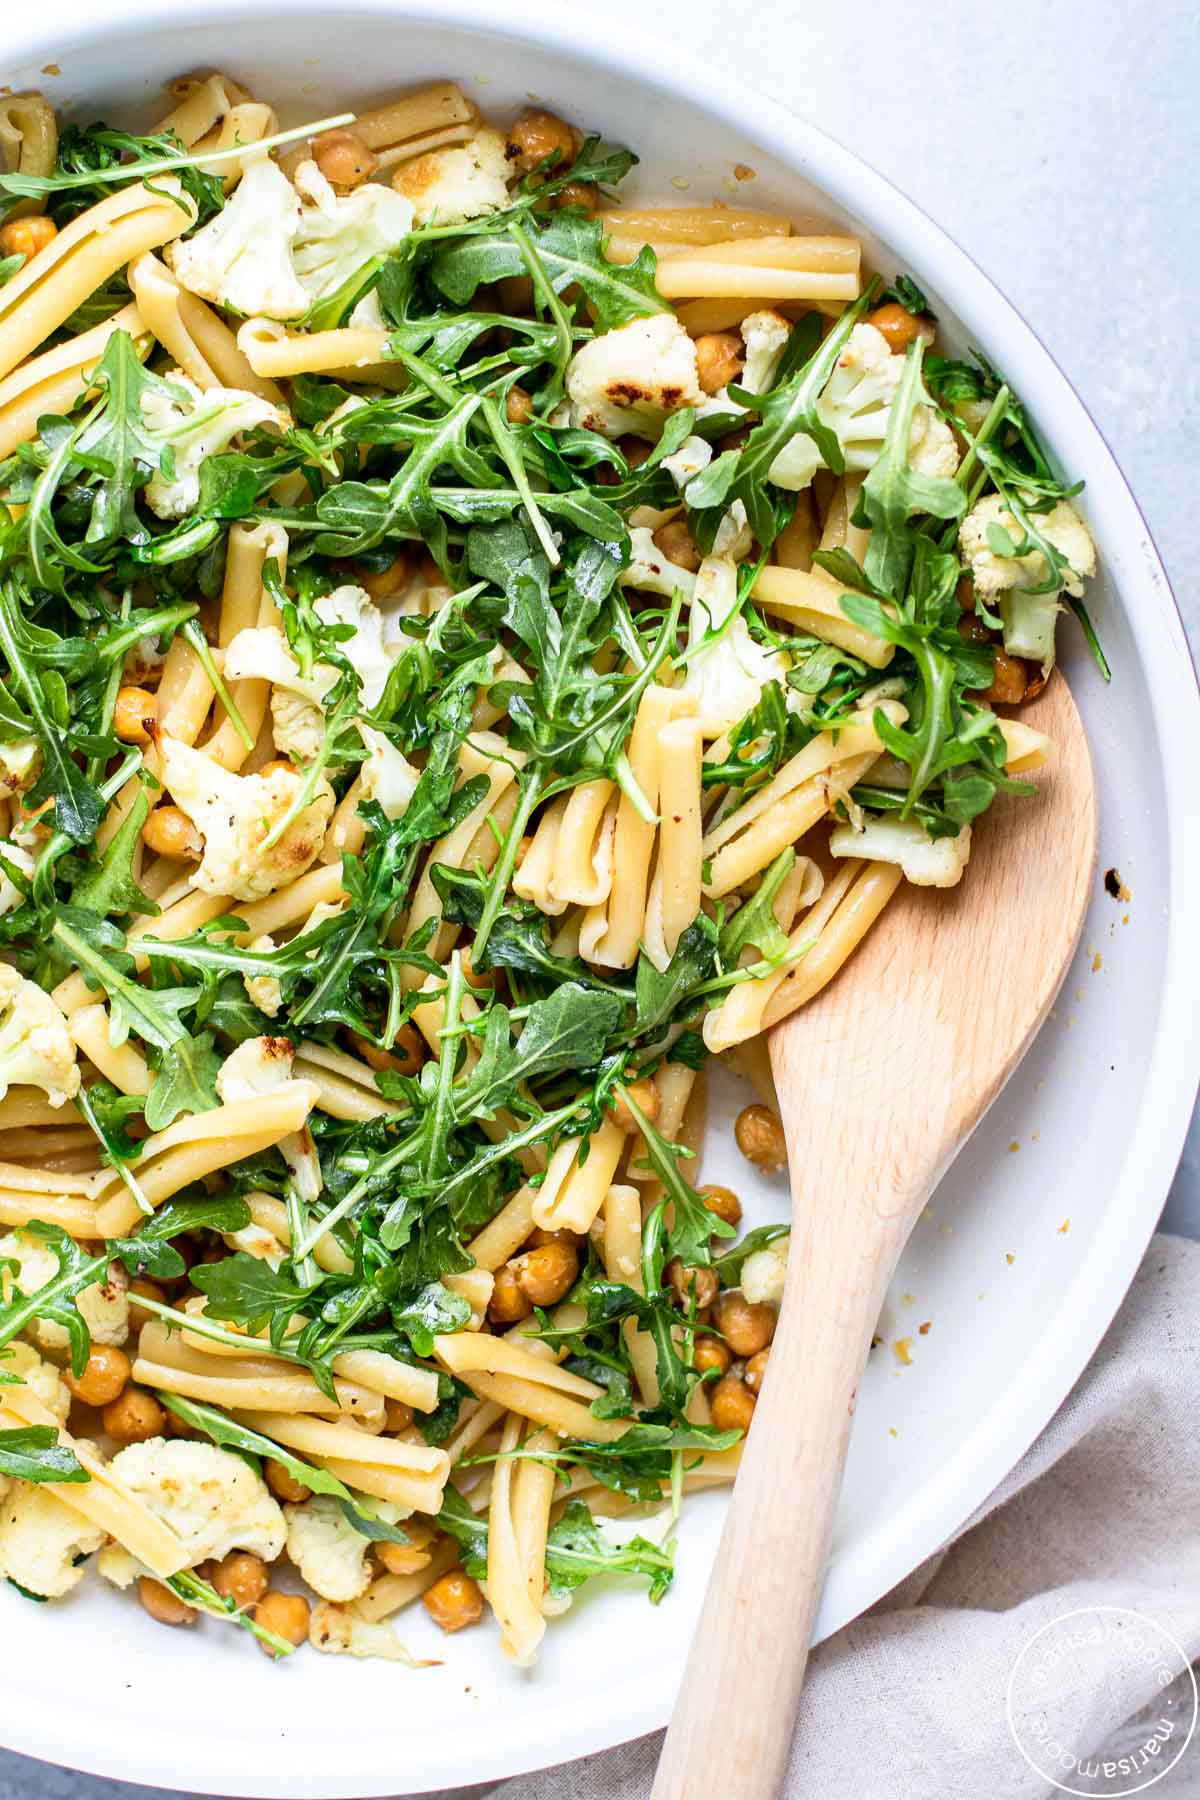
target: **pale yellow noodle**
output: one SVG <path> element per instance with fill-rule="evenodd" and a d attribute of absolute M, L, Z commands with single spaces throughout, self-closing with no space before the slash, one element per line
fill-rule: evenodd
<path fill-rule="evenodd" d="M 602 211 L 597 215 L 606 229 L 615 235 L 640 242 L 655 240 L 669 244 L 704 246 L 726 241 L 791 235 L 791 224 L 786 216 L 752 209 L 714 206 L 680 206 L 667 208 L 616 208 Z"/>
<path fill-rule="evenodd" d="M 603 1258 L 608 1280 L 628 1286 L 638 1293 L 644 1292 L 641 1264 L 642 1203 L 639 1189 L 625 1184 L 613 1184 L 606 1197 L 604 1215 Z M 654 1408 L 660 1400 L 655 1348 L 652 1338 L 631 1318 L 622 1323 L 622 1333 L 644 1405 Z"/>
<path fill-rule="evenodd" d="M 404 1575 L 385 1574 L 376 1578 L 355 1603 L 355 1611 L 368 1621 L 377 1622 L 386 1619 L 418 1599 L 444 1574 L 458 1562 L 459 1548 L 455 1540 L 443 1539 L 433 1550 L 430 1560 L 423 1569 Z"/>
<path fill-rule="evenodd" d="M 863 939 L 901 883 L 902 871 L 895 864 L 872 862 L 867 864 L 803 961 L 785 975 L 763 1012 L 763 1026 L 766 1030 L 811 999 L 830 982 Z"/>
<path fill-rule="evenodd" d="M 607 779 L 581 783 L 568 794 L 561 827 L 556 840 L 548 890 L 556 901 L 593 907 L 607 900 L 612 890 L 614 845 L 617 813 L 615 784 Z"/>
<path fill-rule="evenodd" d="M 281 576 L 286 574 L 288 543 L 286 532 L 274 524 L 234 525 L 229 533 L 218 630 L 218 645 L 225 650 L 239 632 L 249 626 L 277 626 L 280 622 L 279 610 L 263 586 L 263 568 L 268 559 L 276 561 Z M 252 737 L 256 738 L 266 717 L 270 686 L 266 680 L 246 679 L 231 683 L 230 695 Z M 242 768 L 249 753 L 229 718 L 225 718 L 202 747 L 221 767 L 234 772 Z"/>
<path fill-rule="evenodd" d="M 701 779 L 703 745 L 700 722 L 695 717 L 669 721 L 659 732 L 659 829 L 656 871 L 650 889 L 644 929 L 644 950 L 659 969 L 665 971 L 685 930 L 700 911 L 702 858 Z"/>
<path fill-rule="evenodd" d="M 146 323 L 136 305 L 127 306 L 101 324 L 20 365 L 0 383 L 0 457 L 7 456 L 20 444 L 36 437 L 39 419 L 48 414 L 68 415 L 89 392 L 96 365 L 113 333 L 119 330 L 130 334 L 139 360 L 144 360 L 153 344 Z"/>
<path fill-rule="evenodd" d="M 751 599 L 767 613 L 782 618 L 798 630 L 817 636 L 846 650 L 875 668 L 886 668 L 895 654 L 894 647 L 848 619 L 839 604 L 841 594 L 853 591 L 821 570 L 767 565 L 759 573 L 751 590 Z"/>
<path fill-rule="evenodd" d="M 57 162 L 58 130 L 54 109 L 46 97 L 35 91 L 5 97 L 0 104 L 0 156 L 5 172 L 45 178 L 53 174 Z M 14 219 L 41 212 L 45 203 L 35 196 L 15 201 L 7 211 L 6 219 Z"/>
<path fill-rule="evenodd" d="M 515 871 L 511 884 L 514 892 L 521 898 L 531 901 L 547 916 L 559 916 L 566 908 L 566 899 L 557 899 L 550 887 L 568 805 L 568 796 L 563 794 L 556 797 L 543 811 L 519 867 Z"/>
<path fill-rule="evenodd" d="M 585 1234 L 599 1213 L 625 1147 L 625 1137 L 619 1126 L 607 1118 L 588 1140 L 586 1159 L 580 1163 L 579 1156 L 584 1141 L 576 1138 L 562 1142 L 551 1157 L 544 1181 L 534 1192 L 532 1211 L 535 1224 L 545 1230 L 568 1230 Z"/>
<path fill-rule="evenodd" d="M 525 1423 L 518 1415 L 510 1415 L 501 1434 L 500 1458 L 494 1468 L 489 1513 L 487 1577 L 489 1600 L 501 1629 L 501 1643 L 505 1653 L 521 1667 L 533 1662 L 545 1628 L 539 1593 L 536 1601 L 531 1592 L 530 1567 L 522 1552 L 521 1529 L 516 1519 L 517 1467 L 511 1455 L 520 1442 Z M 531 1503 L 522 1522 L 530 1551 L 535 1548 L 537 1514 Z M 541 1556 L 544 1560 L 545 1532 L 548 1527 L 549 1499 L 542 1531 Z M 540 1491 L 530 1490 L 532 1499 L 540 1500 Z"/>
<path fill-rule="evenodd" d="M 141 1384 L 225 1408 L 354 1418 L 369 1427 L 381 1428 L 384 1421 L 383 1394 L 349 1380 L 334 1378 L 335 1399 L 328 1398 L 307 1371 L 268 1356 L 210 1355 L 192 1346 L 199 1341 L 194 1334 L 172 1332 L 156 1318 L 143 1326 L 132 1378 Z"/>
<path fill-rule="evenodd" d="M 69 1031 L 74 1041 L 105 1078 L 126 1095 L 145 1095 L 149 1093 L 152 1075 L 145 1058 L 130 1040 L 114 1049 L 110 1041 L 110 1023 L 107 1007 L 102 1003 L 95 1003 L 73 1012 L 69 1020 Z"/>
<path fill-rule="evenodd" d="M 467 1247 L 477 1266 L 489 1270 L 496 1270 L 518 1250 L 534 1228 L 533 1209 L 535 1190 L 523 1185 L 505 1204 L 499 1213 L 485 1225 Z"/>
<path fill-rule="evenodd" d="M 745 261 L 729 262 L 701 250 L 659 260 L 656 278 L 657 290 L 668 299 L 699 298 L 751 298 L 763 303 L 768 300 L 853 300 L 859 296 L 859 279 L 856 273 L 827 272 L 815 269 L 756 264 L 750 258 L 749 243 L 737 246 L 748 251 Z"/>

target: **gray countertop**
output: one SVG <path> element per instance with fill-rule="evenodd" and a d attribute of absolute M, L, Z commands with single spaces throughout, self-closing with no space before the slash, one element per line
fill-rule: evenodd
<path fill-rule="evenodd" d="M 1196 171 L 1200 163 L 1200 49 L 1191 0 L 1153 0 L 1132 12 L 1124 0 L 1008 0 L 1003 9 L 972 0 L 860 0 L 855 7 L 812 7 L 787 0 L 762 0 L 739 13 L 713 0 L 605 0 L 613 32 L 640 33 L 648 16 L 665 46 L 677 36 L 801 112 L 888 175 L 951 233 L 1000 284 L 1044 339 L 1103 428 L 1142 504 L 1167 565 L 1194 644 L 1200 641 L 1200 584 L 1192 567 L 1200 393 L 1193 310 L 1200 263 Z M 0 1800 L 117 1800 L 169 1793 L 84 1777 L 0 1751 Z M 1166 1227 L 1200 1237 L 1200 1135 L 1195 1127 L 1164 1216 Z M 47 11 L 78 17 L 79 5 L 47 0 Z"/>

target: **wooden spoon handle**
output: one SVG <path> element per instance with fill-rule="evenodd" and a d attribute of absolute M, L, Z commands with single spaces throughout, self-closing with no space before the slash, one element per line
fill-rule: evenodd
<path fill-rule="evenodd" d="M 859 1190 L 800 1210 L 793 1231 L 785 1300 L 752 1430 L 748 1436 L 717 1558 L 653 1788 L 653 1800 L 774 1800 L 782 1788 L 843 1471 L 858 1384 L 907 1221 L 907 1206 L 884 1218 Z"/>

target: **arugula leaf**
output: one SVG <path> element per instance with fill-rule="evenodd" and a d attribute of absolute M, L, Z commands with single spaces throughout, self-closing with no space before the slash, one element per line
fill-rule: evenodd
<path fill-rule="evenodd" d="M 65 731 L 47 703 L 46 690 L 19 643 L 18 596 L 14 582 L 0 580 L 0 647 L 8 663 L 10 679 L 21 694 L 31 718 L 31 728 L 41 744 L 44 762 L 43 771 L 29 793 L 27 804 L 32 807 L 53 799 L 55 828 L 74 843 L 86 844 L 96 835 L 102 804 L 99 791 L 73 760 Z"/>
<path fill-rule="evenodd" d="M 548 1534 L 545 1560 L 549 1591 L 556 1596 L 571 1593 L 591 1577 L 607 1574 L 629 1574 L 646 1578 L 651 1602 L 657 1604 L 669 1590 L 674 1574 L 673 1544 L 663 1549 L 641 1536 L 635 1536 L 619 1547 L 606 1542 L 586 1505 L 580 1500 L 571 1501 Z"/>
<path fill-rule="evenodd" d="M 142 829 L 150 812 L 150 798 L 145 789 L 139 791 L 104 851 L 72 889 L 71 906 L 108 918 L 134 912 L 148 917 L 157 914 L 160 909 L 139 887 L 132 873 L 133 858 L 139 844 Z"/>
<path fill-rule="evenodd" d="M 431 1281 L 402 1302 L 393 1302 L 390 1309 L 393 1325 L 407 1337 L 415 1353 L 421 1357 L 431 1357 L 434 1352 L 434 1336 L 459 1331 L 469 1326 L 472 1315 L 470 1303 L 462 1296 L 454 1293 L 439 1281 Z"/>
<path fill-rule="evenodd" d="M 70 1447 L 59 1443 L 57 1428 L 45 1426 L 26 1427 L 0 1430 L 0 1476 L 37 1483 L 87 1483 L 91 1478 Z"/>
<path fill-rule="evenodd" d="M 529 222 L 532 244 L 556 295 L 576 285 L 587 295 L 603 331 L 621 326 L 636 318 L 670 310 L 669 303 L 658 294 L 655 284 L 657 260 L 649 246 L 644 246 L 632 264 L 620 265 L 609 262 L 603 250 L 604 229 L 600 221 L 571 210 L 554 214 L 541 229 Z M 520 245 L 510 233 L 464 237 L 436 253 L 430 266 L 431 280 L 456 306 L 471 302 L 479 286 L 529 272 Z"/>
<path fill-rule="evenodd" d="M 912 467 L 910 448 L 913 417 L 917 404 L 930 402 L 920 375 L 924 343 L 919 337 L 909 347 L 904 372 L 890 408 L 884 446 L 863 483 L 853 523 L 872 527 L 864 565 L 872 591 L 894 596 L 904 592 L 915 551 L 908 521 L 917 513 L 941 520 L 958 520 L 966 509 L 966 496 L 960 483 L 947 477 L 926 475 Z"/>
<path fill-rule="evenodd" d="M 643 951 L 639 956 L 636 973 L 636 1033 L 642 1037 L 657 1032 L 672 1021 L 679 1009 L 686 1006 L 693 991 L 712 976 L 715 966 L 718 936 L 716 925 L 706 915 L 700 914 L 682 933 L 666 970 L 660 972 Z"/>

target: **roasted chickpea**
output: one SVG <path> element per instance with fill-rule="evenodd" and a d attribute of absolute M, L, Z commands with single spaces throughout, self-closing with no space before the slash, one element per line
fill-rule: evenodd
<path fill-rule="evenodd" d="M 283 757 L 275 757 L 266 762 L 258 772 L 264 776 L 269 776 L 274 773 L 296 774 L 296 766 L 290 759 Z"/>
<path fill-rule="evenodd" d="M 726 1375 L 711 1388 L 708 1396 L 712 1422 L 715 1428 L 722 1431 L 735 1429 L 747 1432 L 752 1421 L 756 1402 L 754 1394 L 737 1376 Z"/>
<path fill-rule="evenodd" d="M 135 1278 L 129 1285 L 130 1306 L 129 1315 L 130 1330 L 134 1335 L 138 1334 L 149 1319 L 153 1316 L 148 1310 L 138 1307 L 135 1302 L 135 1296 L 141 1296 L 159 1303 L 165 1303 L 166 1297 L 164 1289 L 155 1282 L 144 1278 Z"/>
<path fill-rule="evenodd" d="M 256 1555 L 242 1551 L 233 1551 L 211 1566 L 208 1577 L 213 1588 L 223 1597 L 232 1598 L 240 1609 L 247 1609 L 257 1603 L 267 1591 L 269 1579 L 266 1563 Z"/>
<path fill-rule="evenodd" d="M 728 1372 L 732 1359 L 729 1349 L 721 1340 L 710 1335 L 703 1335 L 696 1338 L 693 1353 L 693 1363 L 697 1371 L 703 1375 L 715 1369 L 721 1376 Z"/>
<path fill-rule="evenodd" d="M 263 1472 L 267 1485 L 278 1498 L 286 1502 L 299 1503 L 310 1497 L 311 1490 L 290 1473 L 285 1465 L 274 1459 L 267 1459 Z"/>
<path fill-rule="evenodd" d="M 625 435 L 618 440 L 618 446 L 630 468 L 636 469 L 646 462 L 652 452 L 652 445 L 645 440 L 632 435 Z"/>
<path fill-rule="evenodd" d="M 548 1306 L 555 1304 L 565 1296 L 578 1277 L 579 1261 L 578 1253 L 573 1245 L 561 1241 L 540 1245 L 513 1259 L 508 1265 L 520 1290 L 533 1305 Z"/>
<path fill-rule="evenodd" d="M 137 1580 L 140 1603 L 150 1616 L 162 1624 L 175 1627 L 193 1625 L 198 1617 L 197 1611 L 185 1603 L 167 1586 L 149 1577 L 141 1577 Z"/>
<path fill-rule="evenodd" d="M 517 1323 L 532 1313 L 532 1303 L 519 1283 L 516 1273 L 510 1263 L 501 1267 L 495 1271 L 493 1291 L 488 1308 L 488 1316 L 495 1324 Z"/>
<path fill-rule="evenodd" d="M 756 1397 L 760 1391 L 770 1357 L 770 1348 L 765 1348 L 749 1358 L 746 1363 L 743 1378 L 746 1385 Z"/>
<path fill-rule="evenodd" d="M 957 632 L 966 642 L 981 643 L 991 642 L 991 633 L 985 622 L 972 611 L 964 613 L 957 623 Z"/>
<path fill-rule="evenodd" d="M 599 191 L 595 184 L 577 181 L 573 181 L 564 185 L 554 198 L 554 204 L 557 208 L 576 207 L 582 208 L 590 218 L 599 207 Z"/>
<path fill-rule="evenodd" d="M 297 1646 L 304 1642 L 308 1633 L 310 1610 L 308 1601 L 300 1595 L 269 1589 L 253 1608 L 253 1618 L 255 1623 L 291 1644 Z M 260 1641 L 260 1647 L 273 1658 L 278 1653 Z"/>
<path fill-rule="evenodd" d="M 644 1078 L 627 1084 L 627 1091 L 632 1101 L 652 1125 L 658 1120 L 660 1109 L 660 1099 L 656 1085 L 652 1078 Z M 614 1092 L 609 1101 L 609 1109 L 617 1126 L 625 1133 L 634 1133 L 638 1128 L 635 1117 L 622 1094 Z"/>
<path fill-rule="evenodd" d="M 782 1126 L 777 1116 L 760 1103 L 742 1109 L 735 1122 L 735 1137 L 739 1150 L 753 1164 L 767 1173 L 784 1168 L 787 1162 L 787 1146 Z"/>
<path fill-rule="evenodd" d="M 736 380 L 742 369 L 744 358 L 744 349 L 741 337 L 727 331 L 703 334 L 695 340 L 695 347 L 699 385 L 706 394 L 713 395 L 730 383 Z"/>
<path fill-rule="evenodd" d="M 533 284 L 530 276 L 513 276 L 504 278 L 497 283 L 497 296 L 502 310 L 510 314 L 521 315 L 528 315 L 533 310 Z"/>
<path fill-rule="evenodd" d="M 903 353 L 919 336 L 928 344 L 933 342 L 935 334 L 933 322 L 923 315 L 914 315 L 898 302 L 888 302 L 868 314 L 865 323 L 873 326 L 884 336 L 892 353 Z"/>
<path fill-rule="evenodd" d="M 166 857 L 196 859 L 203 855 L 204 839 L 186 814 L 177 805 L 165 804 L 156 807 L 150 814 L 143 829 L 143 840 L 148 849 Z"/>
<path fill-rule="evenodd" d="M 115 1441 L 124 1444 L 136 1443 L 163 1434 L 165 1420 L 164 1411 L 148 1392 L 129 1384 L 119 1396 L 103 1408 L 101 1416 L 105 1432 Z"/>
<path fill-rule="evenodd" d="M 526 390 L 518 385 L 514 385 L 508 392 L 506 403 L 506 416 L 509 424 L 518 425 L 528 422 L 533 416 L 534 411 L 532 398 Z"/>
<path fill-rule="evenodd" d="M 379 159 L 360 136 L 349 130 L 337 129 L 322 134 L 313 141 L 313 159 L 321 172 L 333 187 L 344 190 L 356 188 L 373 175 L 378 167 Z"/>
<path fill-rule="evenodd" d="M 479 1585 L 456 1565 L 431 1586 L 423 1596 L 423 1603 L 432 1620 L 445 1632 L 450 1633 L 478 1623 L 482 1617 L 483 1599 Z"/>
<path fill-rule="evenodd" d="M 665 558 L 676 566 L 694 573 L 700 568 L 701 558 L 691 537 L 686 521 L 678 517 L 659 527 L 653 534 L 653 542 Z"/>
<path fill-rule="evenodd" d="M 145 689 L 131 686 L 119 690 L 114 709 L 114 733 L 124 743 L 146 744 L 153 738 L 157 717 L 157 697 Z"/>
<path fill-rule="evenodd" d="M 547 111 L 531 108 L 522 113 L 514 122 L 508 133 L 505 155 L 524 174 L 552 155 L 555 159 L 554 169 L 574 159 L 576 140 L 572 128 L 562 119 Z"/>
<path fill-rule="evenodd" d="M 376 1070 L 389 1070 L 406 1075 L 416 1075 L 420 1071 L 424 1057 L 424 1041 L 415 1026 L 407 1024 L 400 1027 L 391 1049 L 384 1051 L 357 1033 L 348 1032 L 347 1036 L 354 1049 L 370 1067 Z"/>
<path fill-rule="evenodd" d="M 414 1415 L 413 1408 L 407 1404 L 390 1398 L 385 1401 L 385 1427 L 387 1431 L 397 1433 L 409 1430 L 412 1426 Z"/>
<path fill-rule="evenodd" d="M 742 1218 L 742 1206 L 736 1194 L 728 1188 L 717 1184 L 709 1184 L 700 1187 L 697 1191 L 707 1210 L 726 1223 L 736 1227 Z"/>
<path fill-rule="evenodd" d="M 531 1249 L 545 1244 L 564 1243 L 577 1248 L 585 1241 L 581 1235 L 567 1229 L 554 1230 L 535 1226 L 531 1231 L 525 1241 L 525 1249 Z"/>
<path fill-rule="evenodd" d="M 434 1534 L 429 1528 L 406 1522 L 403 1528 L 410 1541 L 405 1544 L 382 1542 L 376 1544 L 375 1551 L 380 1564 L 387 1572 L 395 1574 L 407 1574 L 414 1573 L 427 1566 L 431 1559 Z"/>
<path fill-rule="evenodd" d="M 739 1290 L 725 1290 L 718 1296 L 713 1309 L 713 1322 L 716 1329 L 726 1341 L 734 1355 L 740 1358 L 751 1357 L 767 1347 L 773 1339 L 777 1323 L 777 1313 L 774 1307 L 764 1302 L 750 1302 Z"/>
<path fill-rule="evenodd" d="M 462 951 L 461 956 L 462 973 L 468 985 L 476 990 L 494 988 L 496 981 L 496 972 L 492 970 L 476 971 L 468 952 Z"/>
<path fill-rule="evenodd" d="M 128 1381 L 131 1369 L 130 1358 L 119 1347 L 94 1344 L 89 1354 L 83 1374 L 77 1379 L 68 1369 L 64 1375 L 65 1383 L 75 1397 L 90 1406 L 103 1407 L 116 1400 Z"/>
<path fill-rule="evenodd" d="M 711 1306 L 716 1298 L 718 1289 L 718 1276 L 710 1266 L 686 1266 L 680 1258 L 672 1258 L 664 1267 L 664 1278 L 671 1289 L 674 1303 L 685 1309 L 689 1308 L 694 1298 L 697 1309 L 703 1309 Z"/>
<path fill-rule="evenodd" d="M 30 259 L 45 247 L 56 237 L 58 228 L 46 215 L 34 215 L 11 221 L 0 228 L 0 254 L 6 257 L 20 254 Z"/>
<path fill-rule="evenodd" d="M 412 564 L 409 556 L 402 550 L 383 570 L 371 570 L 356 566 L 354 570 L 354 579 L 373 599 L 378 600 L 404 589 L 412 578 Z"/>
<path fill-rule="evenodd" d="M 998 646 L 994 652 L 993 679 L 991 686 L 981 695 L 984 700 L 995 704 L 1016 705 L 1021 703 L 1025 697 L 1028 684 L 1028 665 L 1020 659 L 1011 656 Z"/>

